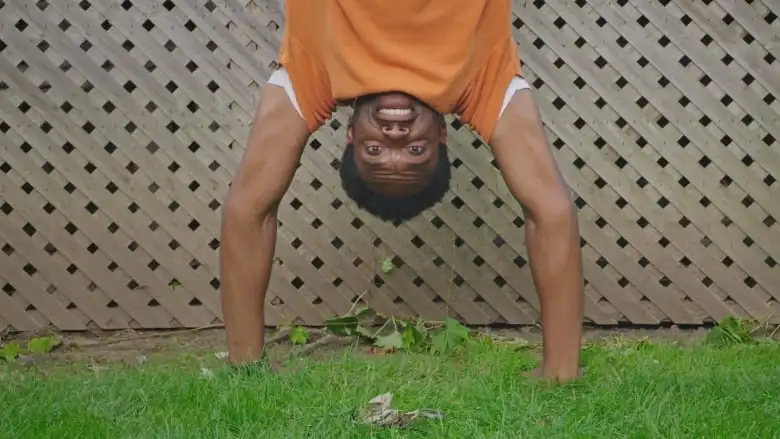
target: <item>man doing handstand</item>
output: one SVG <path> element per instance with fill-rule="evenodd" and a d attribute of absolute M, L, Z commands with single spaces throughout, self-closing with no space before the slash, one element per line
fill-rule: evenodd
<path fill-rule="evenodd" d="M 384 220 L 399 221 L 411 219 L 441 200 L 450 186 L 444 114 L 456 114 L 490 145 L 508 189 L 523 207 L 529 260 L 540 301 L 544 351 L 539 377 L 565 381 L 578 376 L 583 310 L 583 282 L 577 220 L 567 187 L 551 154 L 535 100 L 525 80 L 511 32 L 512 0 L 287 0 L 285 26 L 277 69 L 264 87 L 245 152 L 224 205 L 220 256 L 222 308 L 227 332 L 229 358 L 234 365 L 259 361 L 263 352 L 264 305 L 276 243 L 278 206 L 289 186 L 308 139 L 331 116 L 338 105 L 353 105 L 354 111 L 346 131 L 346 143 L 340 173 L 345 193 L 361 208 Z"/>

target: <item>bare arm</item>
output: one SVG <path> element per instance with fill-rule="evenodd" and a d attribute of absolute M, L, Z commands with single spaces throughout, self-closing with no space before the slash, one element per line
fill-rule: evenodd
<path fill-rule="evenodd" d="M 307 127 L 282 88 L 274 85 L 266 85 L 263 90 L 260 104 L 255 117 L 245 153 L 235 175 L 223 209 L 220 255 L 221 301 L 227 336 L 228 351 L 231 362 L 238 364 L 260 359 L 263 349 L 264 303 L 270 277 L 276 242 L 278 205 L 291 183 L 298 163 L 309 136 Z"/>
<path fill-rule="evenodd" d="M 526 225 L 526 242 L 532 274 L 540 300 L 544 350 L 543 367 L 537 372 L 546 378 L 564 381 L 578 377 L 583 313 L 583 280 L 578 228 L 576 214 L 566 186 L 550 150 L 539 113 L 530 90 L 517 91 L 499 120 L 491 140 L 493 151 L 509 190 L 523 206 Z"/>

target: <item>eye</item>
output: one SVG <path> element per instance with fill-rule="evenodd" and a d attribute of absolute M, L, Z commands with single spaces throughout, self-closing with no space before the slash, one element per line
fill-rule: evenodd
<path fill-rule="evenodd" d="M 427 149 L 427 147 L 423 145 L 410 145 L 408 148 L 411 154 L 417 156 L 421 155 L 425 153 Z"/>
<path fill-rule="evenodd" d="M 376 144 L 366 145 L 366 152 L 370 155 L 379 155 L 381 152 L 381 146 Z"/>

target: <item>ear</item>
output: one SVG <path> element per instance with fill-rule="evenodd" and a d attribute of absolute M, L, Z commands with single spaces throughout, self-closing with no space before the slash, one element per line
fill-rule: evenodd
<path fill-rule="evenodd" d="M 447 143 L 447 125 L 446 121 L 442 115 L 442 120 L 440 130 L 440 142 L 441 142 L 445 144 Z"/>
<path fill-rule="evenodd" d="M 350 123 L 347 127 L 346 136 L 346 140 L 347 144 L 352 144 L 353 142 L 353 127 L 350 119 Z"/>

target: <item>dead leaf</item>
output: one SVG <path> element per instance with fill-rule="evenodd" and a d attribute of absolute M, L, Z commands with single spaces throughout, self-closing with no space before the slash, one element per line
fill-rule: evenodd
<path fill-rule="evenodd" d="M 523 349 L 529 347 L 531 343 L 527 339 L 515 337 L 511 337 L 503 335 L 497 334 L 488 335 L 494 342 L 505 345 L 517 348 L 518 349 Z"/>
<path fill-rule="evenodd" d="M 360 412 L 360 419 L 363 424 L 372 424 L 378 426 L 395 427 L 406 428 L 415 420 L 419 417 L 423 417 L 429 419 L 441 419 L 445 416 L 441 411 L 430 409 L 420 409 L 406 412 L 402 412 L 397 409 L 391 407 L 393 397 L 391 393 L 386 393 L 373 397 Z"/>

